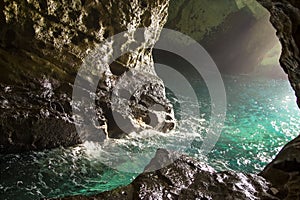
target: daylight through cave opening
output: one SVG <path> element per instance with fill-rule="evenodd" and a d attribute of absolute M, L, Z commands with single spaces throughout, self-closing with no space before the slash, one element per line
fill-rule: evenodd
<path fill-rule="evenodd" d="M 269 13 L 253 0 L 172 0 L 168 9 L 168 0 L 111 1 L 74 1 L 74 5 L 66 1 L 24 1 L 11 0 L 0 3 L 0 64 L 1 68 L 0 97 L 0 165 L 1 169 L 0 199 L 28 199 L 53 198 L 72 195 L 92 195 L 109 190 L 114 191 L 98 195 L 100 199 L 110 195 L 115 199 L 138 197 L 148 199 L 156 195 L 187 199 L 192 195 L 199 196 L 207 195 L 209 199 L 224 197 L 224 190 L 240 200 L 265 196 L 269 192 L 280 197 L 288 194 L 285 177 L 293 177 L 288 185 L 297 192 L 299 176 L 296 172 L 299 163 L 297 146 L 299 138 L 290 144 L 294 149 L 279 154 L 279 159 L 265 167 L 286 143 L 299 135 L 300 126 L 299 122 L 300 114 L 296 106 L 294 93 L 278 63 L 281 47 L 275 34 L 275 30 L 269 22 Z M 205 48 L 219 67 L 225 86 L 227 97 L 227 111 L 226 120 L 222 128 L 215 124 L 222 132 L 212 151 L 205 155 L 201 149 L 205 138 L 208 134 L 211 112 L 215 105 L 211 103 L 209 91 L 202 78 L 185 59 L 166 51 L 146 49 L 134 38 L 139 27 L 149 28 L 144 39 L 156 42 L 163 27 L 173 29 L 190 36 Z M 92 140 L 82 143 L 75 129 L 76 122 L 72 116 L 72 89 L 75 77 L 86 56 L 104 40 L 113 35 L 129 29 L 132 34 L 125 35 L 123 42 L 130 46 L 140 45 L 138 49 L 121 57 L 110 66 L 97 61 L 111 56 L 115 46 L 111 43 L 91 56 L 91 63 L 85 63 L 87 68 L 96 63 L 99 73 L 92 69 L 85 83 L 93 76 L 100 77 L 96 119 L 87 117 L 83 118 L 93 128 L 85 130 L 87 136 L 98 136 L 99 128 L 106 127 L 108 132 L 117 139 L 111 138 L 100 144 Z M 272 20 L 279 34 L 285 54 L 281 61 L 299 97 L 299 77 L 297 61 L 298 49 L 294 45 L 290 50 L 286 42 L 291 35 L 298 32 L 297 9 L 292 6 L 278 3 L 274 6 L 269 0 L 259 0 L 269 3 Z M 196 93 L 196 99 L 172 90 L 165 85 L 154 72 L 154 62 L 169 65 L 181 75 L 182 80 L 187 79 Z M 175 129 L 167 133 L 161 133 L 165 128 L 161 124 L 172 121 L 172 107 L 166 97 L 172 102 L 178 124 Z M 123 121 L 130 133 L 124 135 L 112 120 L 114 111 Z M 166 74 L 176 87 L 182 86 L 181 78 Z M 83 101 L 95 94 L 80 87 Z M 157 172 L 142 173 L 146 166 L 150 169 L 161 167 Z M 286 9 L 292 20 L 279 19 Z M 160 148 L 179 152 L 188 156 L 179 156 Z M 218 190 L 207 190 L 206 185 L 213 185 Z M 268 181 L 275 183 L 269 191 Z M 113 100 L 110 95 L 119 88 Z M 180 40 L 176 40 L 181 45 L 188 45 Z M 133 85 L 142 86 L 135 91 Z M 248 187 L 235 187 L 245 183 Z M 82 108 L 83 113 L 92 107 Z M 280 173 L 280 183 L 275 182 Z M 96 120 L 100 126 L 93 127 Z M 165 166 L 178 157 L 177 161 Z M 275 15 L 283 8 L 281 15 Z M 263 180 L 258 174 L 268 178 Z M 293 36 L 297 43 L 299 37 Z M 295 23 L 294 27 L 286 22 Z M 150 161 L 154 156 L 159 159 Z M 279 23 L 288 24 L 288 28 Z M 123 185 L 127 186 L 112 190 Z M 199 110 L 200 115 L 194 115 Z"/>
<path fill-rule="evenodd" d="M 170 3 L 168 20 L 165 27 L 179 31 L 191 37 L 201 44 L 208 52 L 216 63 L 222 73 L 267 76 L 273 78 L 285 78 L 283 71 L 280 67 L 279 63 L 279 59 L 281 52 L 281 45 L 277 36 L 275 29 L 269 21 L 270 13 L 255 0 L 248 1 L 238 0 L 223 1 L 219 0 L 213 2 L 205 0 L 197 1 L 193 0 L 188 2 L 180 1 L 171 1 Z"/>
<path fill-rule="evenodd" d="M 297 121 L 299 114 L 294 96 L 286 75 L 280 65 L 279 60 L 281 53 L 281 46 L 274 27 L 269 20 L 271 14 L 256 1 L 217 1 L 213 2 L 204 0 L 199 1 L 193 0 L 188 2 L 184 1 L 170 1 L 169 17 L 165 27 L 184 33 L 199 42 L 208 52 L 217 65 L 222 75 L 225 84 L 228 103 L 228 109 L 225 124 L 219 140 L 212 152 L 208 156 L 208 162 L 217 169 L 221 170 L 228 169 L 251 172 L 258 172 L 273 158 L 283 145 L 297 136 L 299 127 Z M 193 88 L 197 93 L 198 102 L 188 102 L 194 105 L 199 104 L 199 109 L 204 121 L 203 126 L 209 121 L 211 108 L 209 93 L 202 78 L 191 64 L 182 57 L 169 52 L 154 49 L 153 53 L 154 61 L 170 66 L 178 71 L 188 79 Z M 203 141 L 201 137 L 194 140 L 187 152 L 195 157 L 201 157 L 201 146 Z M 169 97 L 173 103 L 176 117 L 182 119 L 184 115 L 178 98 L 174 97 L 174 93 L 169 93 Z M 206 130 L 193 126 L 189 130 L 204 132 Z M 184 41 L 176 40 L 179 45 L 188 46 Z M 231 155 L 237 155 L 236 159 L 232 160 Z"/>

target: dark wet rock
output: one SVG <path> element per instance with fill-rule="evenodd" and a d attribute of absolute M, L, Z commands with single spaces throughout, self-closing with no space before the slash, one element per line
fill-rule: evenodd
<path fill-rule="evenodd" d="M 283 148 L 273 161 L 265 167 L 266 168 L 259 174 L 268 180 L 272 185 L 272 189 L 276 196 L 282 199 L 292 200 L 296 199 L 300 199 L 300 134 L 298 137 L 287 144 Z"/>
<path fill-rule="evenodd" d="M 288 75 L 291 84 L 296 93 L 298 106 L 300 107 L 300 52 L 299 54 L 300 46 L 300 1 L 294 0 L 258 0 L 264 7 L 268 9 L 271 15 L 270 20 L 277 31 L 277 36 L 279 37 L 282 47 L 282 52 L 280 60 L 281 66 Z M 298 137 L 286 145 L 275 158 L 260 174 L 272 183 L 272 192 L 281 199 L 300 199 L 300 135 Z"/>
<path fill-rule="evenodd" d="M 14 86 L 6 86 L 0 85 L 0 108 L 1 112 L 0 123 L 0 153 L 25 151 L 35 149 L 52 148 L 61 145 L 69 146 L 77 144 L 81 142 L 74 125 L 71 114 L 71 108 L 69 104 L 70 100 L 66 95 L 56 96 L 51 84 L 46 79 L 41 84 L 39 89 L 29 88 Z"/>
<path fill-rule="evenodd" d="M 277 31 L 277 36 L 279 37 L 282 47 L 282 53 L 280 59 L 281 65 L 286 73 L 287 73 L 292 86 L 296 92 L 298 106 L 300 107 L 300 52 L 299 54 L 300 48 L 300 1 L 294 0 L 258 0 L 264 7 L 268 9 L 271 15 L 270 21 L 273 25 Z"/>
<path fill-rule="evenodd" d="M 96 116 L 85 116 L 87 121 L 80 123 L 89 123 L 93 126 L 98 126 L 94 130 L 102 130 L 111 137 L 120 137 L 127 131 L 136 131 L 149 128 L 161 131 L 166 131 L 174 127 L 174 118 L 171 104 L 166 100 L 163 83 L 155 74 L 151 52 L 151 48 L 158 38 L 160 31 L 166 20 L 168 4 L 168 0 L 157 1 L 147 0 L 134 1 L 127 0 L 123 1 L 107 0 L 102 1 L 32 0 L 13 0 L 0 2 L 0 96 L 0 153 L 16 152 L 55 147 L 60 145 L 67 146 L 79 143 L 84 139 L 95 140 L 90 135 L 78 137 L 75 132 L 74 117 L 72 116 L 71 101 L 74 80 L 79 69 L 83 64 L 86 57 L 106 39 L 120 32 L 130 30 L 134 36 L 138 28 L 147 27 L 147 39 L 143 42 L 152 44 L 149 49 L 144 48 L 144 43 L 136 43 L 135 38 L 126 38 L 137 48 L 131 53 L 127 53 L 121 56 L 110 65 L 107 64 L 99 67 L 98 71 L 91 69 L 89 77 L 81 77 L 87 84 L 90 77 L 97 76 L 100 80 L 98 85 L 96 103 Z M 154 77 L 151 82 L 141 84 L 139 88 L 131 92 L 134 97 L 124 98 L 120 97 L 116 86 L 123 74 L 133 69 L 139 73 L 139 79 Z M 125 131 L 116 125 L 113 113 L 122 118 L 130 128 Z M 114 49 L 112 44 L 104 51 L 100 51 L 102 57 L 112 55 Z M 119 105 L 111 107 L 113 90 L 120 98 Z M 80 87 L 83 97 L 88 97 L 94 92 Z M 133 82 L 138 83 L 133 76 L 133 81 L 122 86 L 126 89 Z"/>
<path fill-rule="evenodd" d="M 111 191 L 100 194 L 90 198 L 86 197 L 72 197 L 69 199 L 117 199 L 198 199 L 292 199 L 300 199 L 300 175 L 299 146 L 300 142 L 298 137 L 285 146 L 278 155 L 263 171 L 260 175 L 265 179 L 255 175 L 248 175 L 232 172 L 216 172 L 205 164 L 201 164 L 187 157 L 182 156 L 172 164 L 157 171 L 153 172 L 146 172 L 137 177 L 130 185 Z M 283 46 L 283 50 L 280 62 L 282 66 L 287 73 L 298 98 L 298 105 L 300 104 L 299 99 L 300 84 L 299 71 L 299 9 L 299 1 L 292 1 L 276 0 L 278 1 L 259 0 L 265 7 L 270 10 L 271 16 L 271 21 L 278 32 L 277 33 Z M 160 150 L 156 157 L 148 167 L 148 170 L 156 162 L 156 168 L 160 161 L 156 161 L 157 157 L 166 159 L 171 158 L 170 154 Z"/>
<path fill-rule="evenodd" d="M 256 175 L 252 175 L 229 171 L 230 172 L 217 172 L 206 164 L 195 160 L 187 156 L 181 155 L 175 162 L 174 159 L 179 155 L 163 149 L 159 149 L 149 165 L 145 167 L 145 172 L 138 176 L 132 183 L 127 186 L 118 188 L 114 190 L 106 192 L 90 197 L 78 196 L 61 198 L 66 200 L 77 199 L 151 199 L 155 200 L 164 199 L 180 199 L 184 200 L 205 199 L 212 199 L 216 200 L 221 199 L 278 199 L 268 193 L 269 185 L 265 179 Z M 152 171 L 157 168 L 159 170 Z"/>
<path fill-rule="evenodd" d="M 110 99 L 109 110 L 111 111 L 111 115 L 108 119 L 108 130 L 110 137 L 114 137 L 116 138 L 120 137 L 120 132 L 130 133 L 131 131 L 139 132 L 145 129 L 152 129 L 159 130 L 163 132 L 167 132 L 175 127 L 172 107 L 165 97 L 165 90 L 163 82 L 156 76 L 146 73 L 142 73 L 138 70 L 131 70 L 130 73 L 126 73 L 126 75 L 122 76 L 120 82 L 115 86 L 111 100 Z"/>

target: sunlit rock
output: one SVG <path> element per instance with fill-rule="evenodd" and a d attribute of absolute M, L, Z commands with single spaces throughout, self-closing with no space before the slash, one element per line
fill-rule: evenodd
<path fill-rule="evenodd" d="M 33 0 L 11 1 L 0 2 L 0 75 L 1 79 L 0 102 L 1 113 L 0 118 L 0 149 L 1 153 L 56 147 L 60 145 L 67 146 L 74 145 L 86 139 L 98 140 L 92 135 L 93 131 L 86 130 L 87 135 L 77 135 L 74 124 L 77 120 L 76 116 L 72 116 L 72 104 L 75 108 L 77 102 L 71 102 L 73 85 L 78 70 L 84 62 L 89 70 L 89 75 L 81 78 L 88 85 L 93 76 L 97 76 L 100 80 L 98 86 L 96 102 L 96 116 L 85 116 L 83 123 L 89 123 L 101 132 L 111 137 L 120 137 L 128 132 L 140 130 L 145 127 L 163 131 L 172 127 L 165 128 L 163 124 L 175 123 L 171 104 L 166 100 L 163 83 L 155 74 L 152 57 L 151 50 L 144 48 L 144 44 L 140 43 L 132 53 L 127 53 L 121 56 L 111 64 L 97 65 L 93 62 L 89 63 L 84 61 L 102 42 L 110 37 L 123 31 L 128 31 L 127 39 L 124 44 L 134 44 L 136 30 L 143 27 L 147 29 L 145 42 L 154 45 L 166 20 L 168 4 L 168 0 L 158 1 L 147 0 L 133 1 L 115 1 L 111 0 L 99 1 L 77 1 Z M 134 99 L 127 99 L 128 110 L 112 108 L 111 103 L 111 98 L 115 85 L 123 74 L 134 68 L 146 77 L 153 76 L 153 87 L 147 83 L 140 85 L 136 92 L 140 89 L 141 95 L 136 95 Z M 150 107 L 156 104 L 164 108 L 164 115 L 155 115 L 160 119 L 154 124 L 150 124 L 148 113 L 154 113 Z M 127 120 L 128 130 L 124 131 L 114 123 L 112 112 L 116 112 Z M 106 59 L 114 53 L 113 40 L 106 49 L 99 49 L 101 55 L 95 59 Z M 84 100 L 95 93 L 81 87 L 84 98 L 80 104 L 84 104 Z M 142 101 L 150 102 L 146 106 Z M 102 134 L 98 139 L 105 138 Z"/>

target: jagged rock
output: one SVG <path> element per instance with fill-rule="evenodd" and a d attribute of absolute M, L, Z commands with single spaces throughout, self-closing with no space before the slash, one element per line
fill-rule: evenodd
<path fill-rule="evenodd" d="M 59 1 L 51 0 L 6 0 L 0 2 L 0 75 L 1 79 L 0 96 L 0 153 L 18 152 L 26 150 L 49 148 L 61 145 L 67 146 L 79 143 L 85 138 L 95 140 L 89 135 L 85 137 L 76 135 L 71 106 L 72 86 L 79 68 L 83 65 L 85 60 L 96 47 L 107 38 L 123 31 L 131 31 L 124 43 L 138 45 L 135 51 L 122 55 L 110 65 L 99 66 L 95 71 L 91 66 L 90 75 L 100 78 L 96 101 L 96 111 L 97 117 L 86 116 L 87 120 L 83 123 L 90 123 L 99 122 L 98 128 L 108 132 L 109 137 L 120 137 L 126 132 L 116 126 L 113 112 L 125 119 L 130 131 L 136 131 L 147 128 L 165 131 L 174 127 L 174 118 L 171 104 L 166 100 L 163 83 L 155 74 L 151 52 L 151 48 L 144 48 L 144 43 L 154 44 L 166 20 L 168 4 L 168 0 L 156 1 L 149 0 L 129 1 L 108 0 L 100 1 L 76 0 L 72 1 L 66 0 Z M 111 107 L 111 96 L 119 79 L 132 68 L 140 74 L 139 79 L 153 77 L 153 81 L 142 85 L 137 89 L 131 92 L 135 94 L 134 98 L 124 99 L 122 105 Z M 135 41 L 133 36 L 141 26 L 147 28 L 145 43 Z M 104 56 L 111 56 L 114 52 L 113 43 L 101 52 Z M 94 91 L 84 90 L 83 96 L 88 96 Z M 88 83 L 89 77 L 80 77 Z M 161 110 L 154 109 L 155 105 L 159 105 Z M 127 105 L 126 109 L 120 109 L 123 105 Z M 132 83 L 137 78 L 133 77 Z M 130 85 L 122 85 L 125 88 Z"/>
<path fill-rule="evenodd" d="M 77 134 L 71 115 L 70 117 L 71 109 L 69 103 L 69 99 L 61 93 L 59 97 L 53 97 L 55 92 L 51 90 L 52 86 L 50 82 L 44 81 L 41 85 L 41 89 L 27 88 L 19 86 L 6 86 L 0 85 L 0 108 L 1 112 L 0 119 L 0 153 L 9 152 L 17 152 L 35 149 L 52 148 L 60 145 L 71 146 L 79 143 L 80 139 Z"/>
<path fill-rule="evenodd" d="M 172 153 L 160 148 L 145 170 L 145 172 L 138 176 L 132 183 L 127 186 L 118 188 L 114 190 L 102 193 L 101 194 L 89 197 L 79 196 L 60 198 L 65 200 L 80 199 L 136 199 L 151 199 L 155 200 L 162 199 L 183 199 L 187 200 L 200 199 L 212 199 L 216 200 L 221 199 L 278 199 L 268 193 L 269 185 L 262 177 L 255 175 L 250 175 L 234 172 L 217 172 L 206 164 L 195 160 L 187 156 L 182 155 L 178 157 L 177 153 Z M 152 171 L 157 168 L 159 170 Z M 175 160 L 174 158 L 179 158 Z"/>
<path fill-rule="evenodd" d="M 279 37 L 282 47 L 282 52 L 280 60 L 281 65 L 286 73 L 287 73 L 292 86 L 296 93 L 298 106 L 300 107 L 300 52 L 299 54 L 300 46 L 300 2 L 296 0 L 258 0 L 264 7 L 268 9 L 271 15 L 270 20 L 277 31 L 277 36 Z M 261 173 L 261 175 L 271 182 L 273 193 L 281 199 L 300 199 L 300 145 L 300 135 L 298 137 L 286 145 L 275 158 Z"/>
<path fill-rule="evenodd" d="M 277 36 L 279 37 L 282 47 L 282 53 L 280 59 L 280 63 L 286 73 L 287 73 L 292 86 L 296 92 L 298 106 L 300 107 L 300 52 L 299 54 L 300 48 L 300 2 L 296 0 L 258 0 L 264 7 L 268 9 L 271 15 L 270 20 L 273 25 L 277 31 Z"/>
<path fill-rule="evenodd" d="M 259 174 L 268 180 L 272 185 L 272 190 L 274 191 L 274 195 L 281 199 L 292 200 L 296 199 L 300 199 L 300 134 L 298 137 L 287 144 L 283 148 L 272 162 L 266 166 L 266 168 Z"/>

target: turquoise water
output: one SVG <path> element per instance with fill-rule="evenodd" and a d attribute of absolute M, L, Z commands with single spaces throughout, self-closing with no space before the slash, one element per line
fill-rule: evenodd
<path fill-rule="evenodd" d="M 106 146 L 99 146 L 88 143 L 71 148 L 61 148 L 39 152 L 31 152 L 14 155 L 1 155 L 0 162 L 1 171 L 0 192 L 0 199 L 38 199 L 42 197 L 54 197 L 78 194 L 92 194 L 111 189 L 130 183 L 150 160 L 157 148 L 167 148 L 180 151 L 205 161 L 218 170 L 232 170 L 253 173 L 259 172 L 278 152 L 282 146 L 295 137 L 300 134 L 300 113 L 296 105 L 294 93 L 286 80 L 255 79 L 245 76 L 239 77 L 224 77 L 226 87 L 228 108 L 225 124 L 221 136 L 212 151 L 207 155 L 202 155 L 200 149 L 209 123 L 210 111 L 209 99 L 206 94 L 205 88 L 198 88 L 199 94 L 199 100 L 198 104 L 185 97 L 179 103 L 176 98 L 172 99 L 176 107 L 178 122 L 178 129 L 169 134 L 151 133 L 150 137 L 140 137 L 134 134 L 124 139 L 116 141 L 112 140 L 108 141 Z M 108 167 L 105 159 L 109 159 L 112 151 L 123 149 L 124 151 L 118 166 Z M 191 109 L 200 109 L 200 116 L 190 116 L 190 110 L 183 110 L 185 103 Z M 128 152 L 143 153 L 142 156 L 130 155 L 126 157 Z"/>
<path fill-rule="evenodd" d="M 279 151 L 286 143 L 300 134 L 300 112 L 296 104 L 296 99 L 292 90 L 288 82 L 284 80 L 255 80 L 245 77 L 242 79 L 226 79 L 228 104 L 228 108 L 225 126 L 217 144 L 214 149 L 209 155 L 209 163 L 213 163 L 214 167 L 222 170 L 229 169 L 252 173 L 260 171 L 266 164 L 270 162 Z"/>

